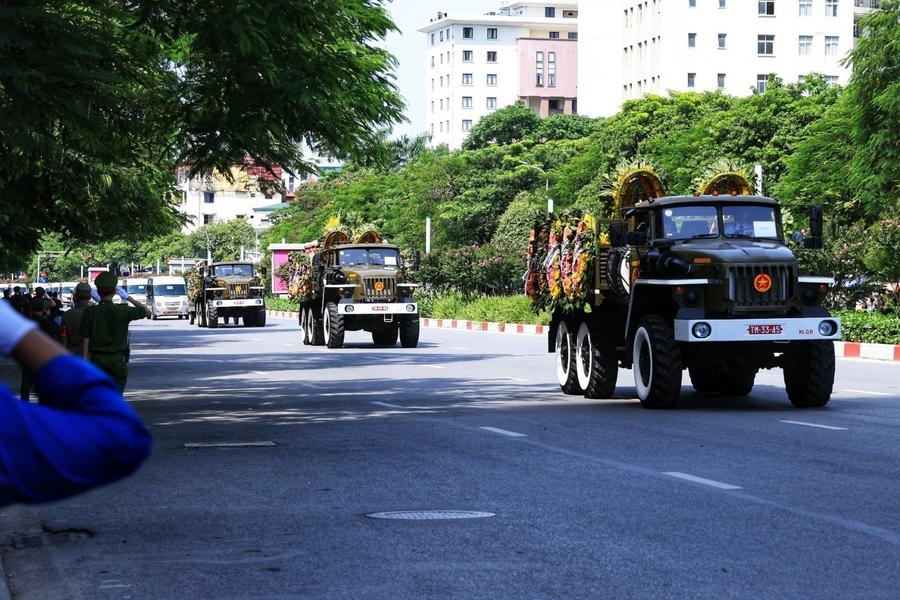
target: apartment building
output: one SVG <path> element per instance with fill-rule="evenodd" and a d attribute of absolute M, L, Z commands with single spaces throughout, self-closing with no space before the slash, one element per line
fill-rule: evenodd
<path fill-rule="evenodd" d="M 810 73 L 821 73 L 832 84 L 847 84 L 851 71 L 840 63 L 853 46 L 858 18 L 879 4 L 874 0 L 606 0 L 582 2 L 580 7 L 578 53 L 582 61 L 579 72 L 580 113 L 592 116 L 607 116 L 616 113 L 625 101 L 648 93 L 665 94 L 668 90 L 699 91 L 721 90 L 731 95 L 745 95 L 765 89 L 770 72 L 789 82 L 797 82 Z"/>
<path fill-rule="evenodd" d="M 432 138 L 431 145 L 447 144 L 452 150 L 460 147 L 471 129 L 481 117 L 520 100 L 541 116 L 558 113 L 572 114 L 577 112 L 577 75 L 578 3 L 574 1 L 547 2 L 519 1 L 505 3 L 499 10 L 482 15 L 456 15 L 440 13 L 419 31 L 425 34 L 426 50 L 426 127 Z"/>

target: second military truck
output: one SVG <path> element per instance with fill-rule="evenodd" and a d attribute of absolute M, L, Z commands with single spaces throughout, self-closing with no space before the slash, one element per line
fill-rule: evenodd
<path fill-rule="evenodd" d="M 241 319 L 245 327 L 264 327 L 266 323 L 266 310 L 264 296 L 264 286 L 260 278 L 255 275 L 253 264 L 248 262 L 221 262 L 211 264 L 207 267 L 200 267 L 199 276 L 195 284 L 198 288 L 190 294 L 194 299 L 192 322 L 195 318 L 199 327 L 218 328 L 220 318 L 226 320 L 232 319 L 235 324 Z"/>

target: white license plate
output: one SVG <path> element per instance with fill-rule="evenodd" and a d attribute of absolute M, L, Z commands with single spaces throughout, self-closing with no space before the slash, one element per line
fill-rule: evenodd
<path fill-rule="evenodd" d="M 234 300 L 233 303 L 235 305 L 244 305 L 246 301 L 242 300 Z"/>

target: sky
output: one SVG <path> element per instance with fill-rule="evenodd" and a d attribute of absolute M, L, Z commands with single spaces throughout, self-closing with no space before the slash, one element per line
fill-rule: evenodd
<path fill-rule="evenodd" d="M 400 32 L 390 34 L 385 41 L 385 46 L 399 61 L 397 72 L 397 85 L 406 103 L 406 115 L 410 122 L 397 124 L 394 128 L 394 138 L 404 134 L 413 136 L 426 132 L 425 113 L 425 35 L 417 31 L 439 12 L 446 12 L 450 14 L 479 14 L 498 9 L 502 0 L 393 0 L 386 5 Z"/>

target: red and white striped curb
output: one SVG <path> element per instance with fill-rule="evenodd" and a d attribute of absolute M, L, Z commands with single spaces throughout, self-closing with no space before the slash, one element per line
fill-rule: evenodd
<path fill-rule="evenodd" d="M 896 361 L 900 362 L 900 345 L 866 343 L 852 342 L 835 342 L 835 354 L 837 357 L 850 358 L 864 358 L 889 361 Z"/>
<path fill-rule="evenodd" d="M 542 325 L 500 323 L 450 319 L 422 318 L 422 327 L 432 328 L 477 331 L 521 335 L 544 335 L 549 327 Z M 847 342 L 837 341 L 835 345 L 835 356 L 845 358 L 861 358 L 900 362 L 900 345 Z M 298 312 L 268 310 L 269 316 L 298 320 Z"/>

